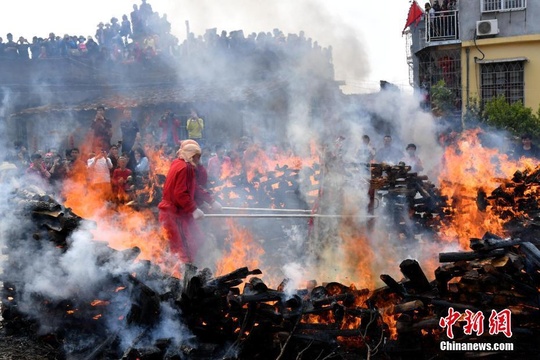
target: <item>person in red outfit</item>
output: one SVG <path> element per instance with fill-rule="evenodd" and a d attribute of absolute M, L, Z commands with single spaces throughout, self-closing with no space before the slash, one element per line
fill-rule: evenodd
<path fill-rule="evenodd" d="M 217 144 L 215 148 L 215 155 L 211 157 L 208 161 L 207 171 L 210 179 L 214 181 L 220 181 L 223 173 L 223 172 L 232 169 L 232 165 L 231 160 L 229 156 L 225 155 L 225 150 L 222 144 Z"/>
<path fill-rule="evenodd" d="M 165 231 L 169 242 L 170 250 L 174 253 L 184 262 L 193 262 L 196 257 L 199 246 L 203 239 L 203 235 L 196 221 L 204 216 L 204 212 L 198 208 L 195 198 L 195 194 L 198 188 L 195 171 L 201 155 L 201 149 L 199 145 L 195 143 L 185 145 L 181 148 L 178 154 L 178 158 L 173 161 L 167 175 L 163 189 L 163 194 L 162 199 L 158 206 L 159 212 L 159 220 Z"/>
<path fill-rule="evenodd" d="M 119 204 L 122 204 L 130 201 L 131 197 L 130 195 L 131 191 L 129 179 L 132 175 L 132 171 L 126 167 L 128 162 L 128 158 L 122 155 L 118 159 L 118 167 L 114 169 L 111 182 L 112 182 L 113 196 L 114 200 Z"/>
<path fill-rule="evenodd" d="M 161 135 L 160 139 L 161 143 L 165 143 L 169 145 L 174 147 L 180 145 L 179 134 L 182 124 L 181 122 L 171 110 L 167 110 L 161 118 L 158 124 L 161 129 Z"/>
<path fill-rule="evenodd" d="M 26 170 L 26 174 L 45 181 L 46 183 L 51 176 L 44 163 L 42 156 L 38 153 L 34 153 L 30 158 L 31 162 L 29 166 Z"/>
<path fill-rule="evenodd" d="M 222 206 L 219 202 L 215 200 L 211 193 L 207 190 L 208 178 L 208 174 L 206 169 L 203 164 L 199 161 L 195 167 L 195 171 L 197 183 L 197 189 L 195 193 L 195 200 L 198 205 L 210 210 L 213 212 L 222 212 Z M 176 154 L 179 158 L 180 151 L 186 146 L 190 144 L 194 144 L 199 145 L 195 140 L 191 139 L 186 139 L 181 142 L 180 148 Z"/>

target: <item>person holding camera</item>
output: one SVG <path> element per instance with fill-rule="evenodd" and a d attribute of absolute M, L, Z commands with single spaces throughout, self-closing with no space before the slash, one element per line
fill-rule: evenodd
<path fill-rule="evenodd" d="M 122 119 L 120 123 L 120 127 L 122 135 L 122 139 L 119 143 L 121 146 L 121 150 L 120 155 L 124 155 L 128 157 L 129 161 L 128 166 L 132 171 L 134 170 L 135 158 L 133 152 L 136 143 L 140 141 L 140 132 L 138 123 L 132 118 L 132 113 L 131 109 L 127 108 L 122 112 Z"/>
<path fill-rule="evenodd" d="M 102 148 L 98 151 L 96 151 L 95 156 L 89 159 L 87 163 L 89 183 L 89 191 L 105 201 L 110 201 L 112 198 L 111 175 L 111 170 L 113 166 L 111 159 L 107 156 L 107 152 Z"/>
<path fill-rule="evenodd" d="M 179 134 L 181 126 L 181 122 L 175 115 L 171 110 L 167 110 L 161 118 L 159 122 L 159 126 L 161 129 L 161 133 L 160 142 L 165 143 L 172 147 L 177 147 L 180 143 Z"/>
<path fill-rule="evenodd" d="M 105 117 L 105 110 L 104 106 L 98 106 L 96 110 L 96 114 L 91 126 L 93 133 L 93 148 L 102 148 L 108 150 L 110 146 L 111 142 L 112 132 L 112 124 L 110 120 Z"/>

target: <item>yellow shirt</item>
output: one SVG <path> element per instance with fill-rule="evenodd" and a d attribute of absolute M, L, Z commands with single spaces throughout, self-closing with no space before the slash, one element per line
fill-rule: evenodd
<path fill-rule="evenodd" d="M 202 134 L 204 127 L 204 120 L 201 118 L 190 118 L 187 120 L 187 124 L 186 128 L 188 133 L 188 138 L 193 139 L 200 139 L 202 138 Z"/>

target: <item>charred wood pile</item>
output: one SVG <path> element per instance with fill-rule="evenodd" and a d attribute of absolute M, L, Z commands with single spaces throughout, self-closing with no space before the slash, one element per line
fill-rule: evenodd
<path fill-rule="evenodd" d="M 308 199 L 303 196 L 300 191 L 301 175 L 302 171 L 302 178 L 312 179 L 316 183 L 311 185 L 315 191 L 317 186 L 319 170 L 317 165 L 310 167 L 303 167 L 302 170 L 283 165 L 284 166 L 276 166 L 273 170 L 255 171 L 248 172 L 244 171 L 238 174 L 228 177 L 225 181 L 221 180 L 212 180 L 209 184 L 210 191 L 214 193 L 222 202 L 228 206 L 240 206 L 274 208 L 307 208 L 307 202 L 311 202 L 312 199 Z"/>
<path fill-rule="evenodd" d="M 434 184 L 429 181 L 428 177 L 411 171 L 411 167 L 402 163 L 395 165 L 382 164 L 369 164 L 370 170 L 370 194 L 373 207 L 380 206 L 380 201 L 384 202 L 390 222 L 399 232 L 409 236 L 430 230 L 435 232 L 445 214 L 444 210 L 447 205 L 447 199 Z"/>
<path fill-rule="evenodd" d="M 369 293 L 367 289 L 359 290 L 336 282 L 319 285 L 314 281 L 309 282 L 305 289 L 295 290 L 287 290 L 289 280 L 285 279 L 276 289 L 270 289 L 258 276 L 261 272 L 257 270 L 250 271 L 246 268 L 240 268 L 233 272 L 224 276 L 214 278 L 205 270 L 198 272 L 196 268 L 190 268 L 184 276 L 185 287 L 180 300 L 180 304 L 189 326 L 199 338 L 210 342 L 214 346 L 205 346 L 204 348 L 215 348 L 217 338 L 225 342 L 225 353 L 204 354 L 208 358 L 253 359 L 311 359 L 320 356 L 355 358 L 368 352 L 373 356 L 382 350 L 383 342 L 388 336 L 388 327 L 384 323 L 378 309 L 373 306 L 360 307 L 356 305 L 365 301 Z M 247 282 L 243 279 L 249 275 L 253 275 Z"/>
<path fill-rule="evenodd" d="M 315 281 L 309 281 L 304 289 L 290 289 L 287 278 L 273 290 L 258 277 L 262 271 L 242 268 L 222 276 L 214 277 L 208 269 L 199 270 L 193 266 L 186 267 L 181 288 L 175 302 L 182 312 L 186 323 L 198 340 L 196 345 L 184 345 L 181 350 L 192 358 L 251 359 L 293 359 L 332 358 L 429 359 L 437 356 L 441 358 L 440 342 L 453 341 L 471 346 L 477 343 L 513 344 L 512 355 L 528 356 L 536 352 L 535 341 L 540 335 L 540 314 L 538 286 L 538 257 L 540 253 L 534 244 L 517 240 L 505 240 L 487 233 L 484 238 L 471 240 L 472 252 L 440 253 L 440 261 L 444 264 L 435 271 L 435 280 L 429 281 L 417 261 L 409 259 L 403 261 L 399 267 L 404 279 L 398 281 L 385 274 L 380 277 L 387 286 L 374 290 L 358 289 L 335 282 L 319 284 Z M 458 313 L 475 315 L 483 324 L 468 330 L 466 317 L 451 318 Z M 496 353 L 488 351 L 463 351 L 458 353 L 462 359 L 481 356 L 488 358 Z M 149 349 L 135 347 L 128 352 L 142 359 Z M 452 326 L 451 337 L 447 328 Z"/>
<path fill-rule="evenodd" d="M 540 167 L 533 169 L 526 169 L 522 171 L 516 171 L 511 179 L 500 179 L 501 185 L 494 190 L 488 195 L 483 189 L 478 190 L 477 203 L 479 209 L 485 212 L 489 206 L 489 211 L 498 216 L 504 223 L 504 229 L 514 237 L 533 240 L 538 237 L 538 229 L 540 229 L 540 204 L 538 201 L 538 192 L 540 188 Z"/>
<path fill-rule="evenodd" d="M 331 359 L 416 359 L 447 358 L 440 352 L 440 343 L 448 341 L 469 345 L 484 343 L 512 343 L 515 349 L 507 354 L 526 357 L 536 353 L 535 341 L 540 335 L 540 242 L 535 236 L 537 206 L 530 199 L 530 189 L 517 189 L 536 185 L 536 175 L 522 173 L 489 195 L 479 195 L 478 203 L 489 202 L 498 214 L 516 214 L 516 209 L 526 214 L 507 224 L 514 237 L 502 238 L 487 232 L 482 238 L 470 240 L 470 251 L 439 254 L 439 265 L 431 282 L 417 261 L 408 258 L 399 264 L 402 280 L 385 274 L 380 277 L 386 286 L 372 290 L 334 282 L 318 284 L 314 279 L 300 289 L 287 278 L 274 288 L 263 282 L 260 270 L 243 267 L 224 275 L 216 276 L 209 270 L 186 265 L 181 279 L 171 276 L 149 261 L 138 260 L 139 249 L 114 250 L 102 242 L 93 240 L 83 267 L 90 270 L 101 269 L 101 276 L 88 287 L 81 283 L 52 284 L 56 291 L 47 291 L 45 285 L 33 283 L 27 276 L 30 267 L 41 266 L 40 257 L 66 273 L 63 257 L 80 246 L 75 239 L 77 231 L 89 224 L 37 188 L 19 189 L 9 200 L 17 225 L 7 229 L 4 252 L 7 259 L 3 264 L 1 301 L 3 333 L 32 337 L 48 345 L 54 358 L 99 359 Z M 374 165 L 372 188 L 416 201 L 435 215 L 445 200 L 427 180 L 401 166 L 391 167 Z M 452 352 L 460 358 L 502 356 L 491 351 Z"/>
<path fill-rule="evenodd" d="M 529 355 L 535 352 L 535 341 L 540 335 L 540 272 L 540 252 L 537 245 L 520 239 L 502 239 L 487 232 L 482 239 L 471 239 L 470 244 L 472 251 L 464 252 L 440 253 L 439 260 L 442 265 L 435 270 L 435 280 L 429 282 L 417 262 L 413 260 L 404 260 L 399 267 L 405 276 L 405 280 L 397 281 L 385 274 L 380 277 L 388 285 L 382 292 L 385 296 L 391 294 L 399 299 L 398 303 L 416 302 L 417 306 L 413 311 L 401 314 L 396 320 L 397 338 L 388 343 L 387 353 L 404 352 L 425 358 L 427 354 L 436 354 L 442 341 L 448 341 L 473 344 L 483 342 L 504 344 L 512 342 L 513 347 L 512 357 L 518 354 Z M 470 358 L 479 356 L 478 351 L 460 352 L 461 357 Z M 505 356 L 484 351 L 481 356 Z"/>

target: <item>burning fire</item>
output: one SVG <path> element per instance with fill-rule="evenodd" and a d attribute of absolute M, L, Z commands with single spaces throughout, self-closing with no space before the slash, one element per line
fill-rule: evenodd
<path fill-rule="evenodd" d="M 482 143 L 480 138 L 481 132 L 477 129 L 465 131 L 445 152 L 439 179 L 442 194 L 448 197 L 450 206 L 447 212 L 449 221 L 443 222 L 440 232 L 440 238 L 446 241 L 453 242 L 458 241 L 463 250 L 468 248 L 470 238 L 481 238 L 487 231 L 504 238 L 503 221 L 492 212 L 479 209 L 479 202 L 484 194 L 489 194 L 500 185 L 500 178 L 511 178 L 517 169 L 528 168 L 535 165 L 531 162 L 525 160 L 513 161 L 505 154 L 501 154 L 498 149 L 485 147 Z"/>
<path fill-rule="evenodd" d="M 439 177 L 441 192 L 448 200 L 444 217 L 441 221 L 439 235 L 442 240 L 458 244 L 467 249 L 470 238 L 479 237 L 488 232 L 504 237 L 504 220 L 478 203 L 499 186 L 501 178 L 509 178 L 518 169 L 535 165 L 521 161 L 513 161 L 496 149 L 482 146 L 480 130 L 468 130 L 445 151 Z M 113 248 L 121 250 L 136 247 L 141 249 L 140 259 L 149 259 L 159 264 L 166 264 L 168 243 L 151 209 L 136 209 L 123 205 L 113 208 L 106 207 L 104 200 L 87 191 L 86 187 L 75 181 L 68 181 L 64 190 L 66 200 L 65 205 L 72 208 L 79 216 L 96 221 L 95 237 L 106 242 Z M 223 169 L 223 179 L 214 185 L 213 191 L 221 196 L 219 200 L 236 202 L 257 197 L 254 192 L 277 190 L 284 182 L 287 171 L 300 171 L 305 165 L 314 169 L 319 160 L 314 150 L 307 160 L 275 153 L 271 156 L 253 144 L 247 151 L 241 167 L 235 158 L 230 168 Z M 381 254 L 377 257 L 373 243 L 384 236 L 378 230 L 370 231 L 352 221 L 340 221 L 339 232 L 343 245 L 339 280 L 352 284 L 350 289 L 376 287 L 379 281 L 375 275 L 381 273 L 380 267 L 391 268 L 400 260 L 389 249 L 380 249 Z M 252 269 L 260 266 L 264 250 L 248 229 L 231 220 L 227 220 L 228 235 L 223 252 L 215 265 L 217 275 L 232 272 L 241 265 Z M 165 175 L 171 162 L 159 152 L 149 152 L 148 156 L 153 166 L 152 175 Z M 377 315 L 389 326 L 389 336 L 396 337 L 396 321 L 392 312 L 383 309 Z M 334 321 L 334 313 L 328 312 L 324 315 L 310 315 L 305 318 L 305 322 L 314 324 Z M 357 329 L 360 325 L 358 316 L 343 320 L 343 329 Z M 311 184 L 311 194 L 317 193 L 318 177 L 315 169 L 306 179 Z M 252 186 L 244 188 L 232 179 L 241 175 L 240 169 L 245 169 L 245 180 Z M 282 203 L 275 201 L 269 207 L 282 207 Z M 95 306 L 107 305 L 98 301 Z M 171 272 L 179 270 L 170 268 Z"/>
<path fill-rule="evenodd" d="M 227 222 L 230 232 L 230 236 L 226 239 L 229 249 L 219 261 L 217 265 L 216 272 L 217 275 L 229 273 L 238 268 L 240 263 L 249 268 L 254 269 L 259 268 L 259 259 L 264 254 L 264 250 L 260 245 L 256 243 L 250 231 L 240 226 L 232 220 L 228 218 Z"/>
<path fill-rule="evenodd" d="M 91 306 L 106 306 L 110 304 L 110 302 L 108 301 L 96 299 L 91 302 Z"/>

